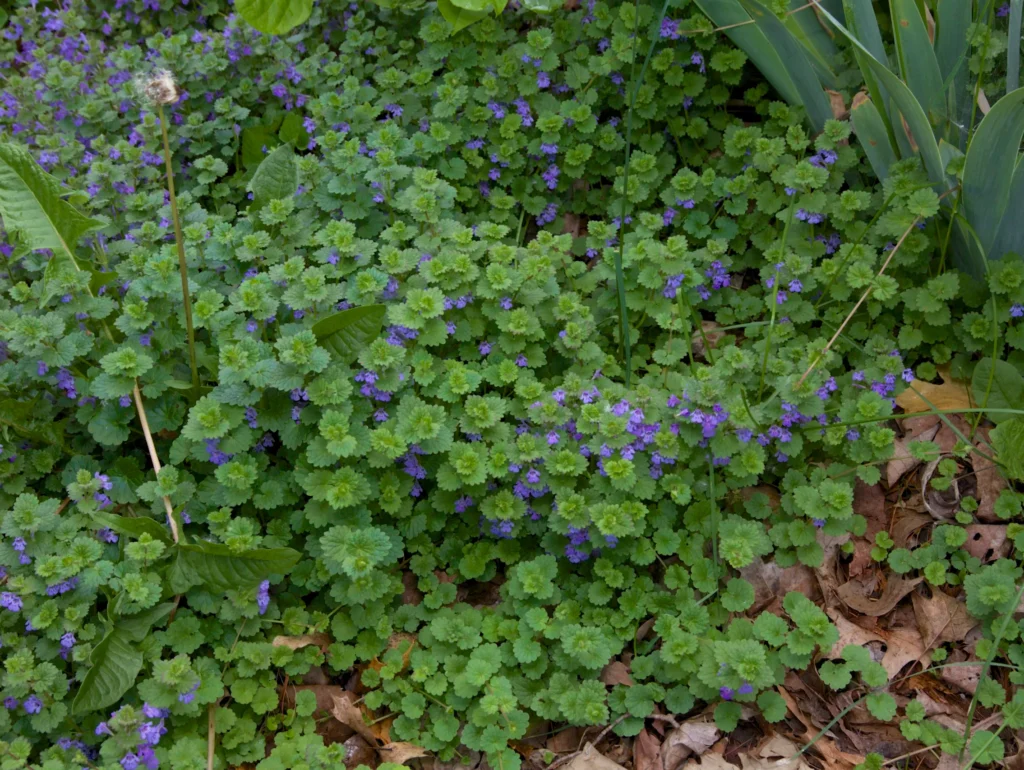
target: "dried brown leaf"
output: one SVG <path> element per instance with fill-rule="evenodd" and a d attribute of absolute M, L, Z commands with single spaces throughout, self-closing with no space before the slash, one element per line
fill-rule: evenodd
<path fill-rule="evenodd" d="M 364 718 L 363 712 L 355 702 L 355 696 L 347 692 L 332 695 L 332 705 L 331 712 L 335 719 L 353 729 L 360 735 L 372 746 L 378 746 L 378 741 L 373 731 Z"/>
<path fill-rule="evenodd" d="M 975 475 L 979 502 L 978 508 L 975 515 L 981 522 L 990 523 L 1001 521 L 994 511 L 995 503 L 1003 490 L 1007 487 L 1008 483 L 996 464 L 977 453 L 973 453 L 971 460 Z M 988 429 L 983 427 L 978 430 L 981 440 L 975 445 L 979 451 L 991 456 L 990 451 L 984 442 L 989 440 Z"/>
<path fill-rule="evenodd" d="M 938 383 L 930 383 L 915 379 L 896 399 L 897 406 L 901 407 L 904 413 L 911 414 L 932 411 L 933 405 L 936 410 L 970 409 L 973 405 L 968 384 L 954 380 L 948 376 L 948 369 L 938 369 L 944 382 Z M 924 400 L 926 398 L 931 405 Z"/>
<path fill-rule="evenodd" d="M 637 736 L 633 744 L 633 770 L 656 770 L 660 765 L 661 740 L 645 727 Z"/>
<path fill-rule="evenodd" d="M 743 770 L 812 770 L 806 761 L 798 746 L 790 740 L 780 735 L 775 735 L 755 752 L 739 755 Z"/>
<path fill-rule="evenodd" d="M 692 754 L 699 756 L 705 754 L 720 736 L 720 731 L 714 723 L 700 719 L 693 719 L 685 722 L 668 733 L 662 746 L 662 762 L 663 770 L 675 770 L 679 767 L 680 763 Z"/>
<path fill-rule="evenodd" d="M 876 599 L 866 596 L 863 585 L 858 581 L 850 581 L 838 587 L 837 591 L 840 598 L 846 605 L 862 614 L 875 617 L 884 615 L 891 611 L 901 599 L 909 593 L 924 578 L 905 579 L 893 574 L 886 585 L 881 596 Z"/>
<path fill-rule="evenodd" d="M 411 759 L 429 756 L 427 751 L 421 747 L 412 743 L 404 742 L 394 742 L 384 746 L 378 747 L 377 751 L 383 761 L 398 764 L 404 764 Z"/>
<path fill-rule="evenodd" d="M 727 761 L 720 755 L 713 752 L 709 752 L 701 757 L 699 762 L 691 758 L 684 766 L 682 770 L 738 770 L 737 766 Z"/>
<path fill-rule="evenodd" d="M 272 646 L 277 647 L 286 647 L 290 649 L 295 650 L 308 646 L 317 646 L 323 650 L 330 646 L 331 640 L 327 634 L 318 631 L 318 633 L 294 636 L 275 636 L 272 641 Z"/>
<path fill-rule="evenodd" d="M 985 562 L 994 561 L 1009 554 L 1010 544 L 1007 538 L 1007 525 L 973 524 L 966 528 L 967 540 L 963 547 L 973 556 Z"/>
<path fill-rule="evenodd" d="M 963 640 L 971 629 L 979 623 L 968 612 L 964 603 L 934 588 L 930 597 L 926 597 L 916 592 L 912 594 L 913 607 L 925 648 L 929 650 L 946 642 L 955 642 Z"/>
<path fill-rule="evenodd" d="M 835 119 L 840 120 L 844 119 L 848 114 L 843 95 L 837 91 L 826 89 L 826 93 L 828 97 L 833 115 Z"/>
<path fill-rule="evenodd" d="M 376 763 L 377 756 L 372 746 L 360 735 L 353 735 L 343 742 L 343 746 L 345 753 L 345 766 L 353 768 L 363 765 L 371 766 Z"/>
<path fill-rule="evenodd" d="M 632 686 L 633 682 L 630 676 L 629 668 L 622 661 L 616 660 L 607 664 L 601 672 L 600 677 L 600 681 L 606 685 L 611 686 L 617 685 Z"/>
<path fill-rule="evenodd" d="M 894 486 L 903 475 L 911 471 L 920 465 L 921 461 L 911 455 L 909 448 L 909 444 L 914 441 L 932 441 L 938 433 L 940 426 L 936 424 L 917 435 L 909 434 L 894 441 L 893 456 L 888 462 L 886 468 L 886 479 L 890 488 Z"/>
<path fill-rule="evenodd" d="M 621 765 L 613 761 L 595 749 L 593 745 L 588 742 L 580 753 L 575 757 L 565 766 L 567 770 L 624 770 Z"/>

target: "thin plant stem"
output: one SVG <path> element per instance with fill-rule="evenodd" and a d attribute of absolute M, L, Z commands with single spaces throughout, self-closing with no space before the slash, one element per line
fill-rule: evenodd
<path fill-rule="evenodd" d="M 157 475 L 161 471 L 161 466 L 149 426 L 137 381 L 133 387 L 133 396 L 152 464 Z M 172 504 L 167 496 L 162 497 L 174 543 L 178 543 L 180 539 L 177 524 L 174 517 Z"/>
<path fill-rule="evenodd" d="M 875 285 L 873 284 L 868 287 L 840 325 L 824 349 L 819 353 L 796 383 L 795 389 L 799 389 L 802 384 L 829 351 L 857 311 L 870 294 Z M 921 218 L 916 217 L 901 236 L 895 246 L 890 252 L 878 273 L 876 279 L 884 273 L 893 258 Z"/>
<path fill-rule="evenodd" d="M 772 339 L 774 330 L 778 304 L 778 296 L 781 284 L 780 276 L 776 272 L 775 279 L 775 291 L 773 296 L 769 326 L 766 336 L 765 347 L 760 377 L 757 400 L 760 401 L 763 392 Z M 780 260 L 785 260 L 785 251 L 788 240 L 788 235 L 795 213 L 795 200 L 790 203 L 790 208 L 783 234 L 780 252 Z"/>
<path fill-rule="evenodd" d="M 188 348 L 193 390 L 196 397 L 198 397 L 200 384 L 195 347 L 195 333 L 193 323 L 191 301 L 188 284 L 188 270 L 174 184 L 169 138 L 163 106 L 159 105 L 159 118 L 163 142 L 167 184 L 179 264 L 185 315 Z"/>
<path fill-rule="evenodd" d="M 215 710 L 216 704 L 211 703 L 208 707 L 208 730 L 207 753 L 207 770 L 213 770 L 214 766 L 216 738 L 215 729 Z"/>

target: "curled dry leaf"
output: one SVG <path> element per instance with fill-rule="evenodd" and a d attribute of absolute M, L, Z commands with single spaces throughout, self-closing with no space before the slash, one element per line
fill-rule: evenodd
<path fill-rule="evenodd" d="M 906 414 L 913 414 L 932 411 L 933 405 L 935 409 L 942 410 L 970 409 L 973 405 L 968 383 L 959 382 L 949 377 L 947 368 L 940 368 L 939 372 L 944 382 L 938 383 L 930 383 L 915 379 L 896 399 L 896 403 Z"/>
<path fill-rule="evenodd" d="M 842 94 L 834 90 L 826 89 L 826 93 L 828 97 L 833 115 L 836 120 L 842 120 L 846 118 L 849 112 L 846 107 L 845 100 Z"/>
<path fill-rule="evenodd" d="M 743 770 L 813 770 L 806 761 L 798 746 L 792 741 L 780 735 L 775 735 L 762 746 L 754 752 L 739 755 L 740 760 Z"/>
<path fill-rule="evenodd" d="M 662 770 L 676 770 L 683 761 L 692 754 L 703 756 L 720 737 L 720 731 L 714 723 L 700 719 L 692 719 L 682 724 L 668 733 L 662 746 Z"/>
<path fill-rule="evenodd" d="M 616 660 L 607 664 L 601 672 L 600 677 L 600 681 L 606 685 L 611 686 L 617 685 L 632 686 L 633 682 L 630 676 L 629 668 L 622 661 Z"/>
<path fill-rule="evenodd" d="M 960 486 L 959 479 L 955 478 L 945 490 L 936 489 L 931 486 L 930 482 L 942 458 L 938 458 L 927 464 L 921 474 L 921 492 L 923 504 L 930 514 L 938 520 L 952 520 L 960 505 Z"/>
<path fill-rule="evenodd" d="M 904 436 L 894 441 L 893 456 L 886 465 L 886 478 L 890 488 L 894 486 L 902 476 L 919 466 L 921 462 L 911 454 L 909 447 L 910 443 L 916 441 L 932 441 L 939 432 L 940 426 L 937 421 L 932 427 L 926 429 L 918 434 L 908 433 Z"/>
<path fill-rule="evenodd" d="M 405 742 L 394 742 L 385 746 L 381 746 L 377 750 L 382 761 L 398 764 L 404 764 L 410 760 L 415 758 L 419 758 L 428 756 L 427 751 L 421 747 L 411 743 Z"/>
<path fill-rule="evenodd" d="M 346 767 L 356 767 L 360 765 L 365 765 L 370 766 L 376 762 L 376 753 L 373 748 L 362 736 L 356 734 L 344 741 L 343 745 L 345 752 L 345 763 Z"/>
<path fill-rule="evenodd" d="M 946 642 L 955 642 L 963 640 L 978 623 L 968 612 L 964 603 L 936 589 L 932 589 L 931 597 L 926 597 L 915 591 L 911 596 L 915 615 L 926 649 L 931 649 Z"/>
<path fill-rule="evenodd" d="M 916 578 L 908 580 L 892 574 L 881 595 L 877 599 L 866 596 L 864 586 L 858 581 L 850 581 L 838 587 L 837 592 L 840 598 L 846 605 L 862 614 L 874 617 L 878 617 L 886 614 L 891 611 L 902 598 L 912 591 L 915 586 L 921 582 L 923 578 Z"/>
<path fill-rule="evenodd" d="M 272 641 L 272 646 L 277 647 L 286 647 L 290 649 L 295 650 L 308 646 L 317 646 L 323 650 L 330 646 L 331 640 L 327 634 L 318 631 L 318 633 L 294 636 L 275 636 Z"/>
<path fill-rule="evenodd" d="M 660 767 L 661 751 L 661 740 L 645 727 L 637 736 L 633 744 L 633 770 L 656 770 Z"/>
<path fill-rule="evenodd" d="M 363 712 L 355 702 L 355 696 L 347 692 L 332 695 L 332 705 L 331 712 L 335 719 L 354 730 L 372 746 L 378 746 L 378 740 L 364 718 Z"/>
<path fill-rule="evenodd" d="M 570 761 L 565 767 L 569 770 L 625 770 L 622 766 L 597 751 L 592 744 L 588 742 L 579 754 Z"/>

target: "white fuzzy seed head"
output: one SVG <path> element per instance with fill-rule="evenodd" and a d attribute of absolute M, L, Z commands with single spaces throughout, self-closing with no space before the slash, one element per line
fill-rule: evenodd
<path fill-rule="evenodd" d="M 139 88 L 146 99 L 156 105 L 170 105 L 176 103 L 181 96 L 182 92 L 171 73 L 166 70 L 159 70 L 147 77 L 140 79 Z"/>

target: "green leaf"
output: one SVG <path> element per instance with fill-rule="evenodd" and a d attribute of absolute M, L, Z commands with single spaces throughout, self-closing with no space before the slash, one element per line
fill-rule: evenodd
<path fill-rule="evenodd" d="M 749 23 L 750 17 L 737 0 L 695 0 L 697 5 L 716 27 L 721 27 L 734 44 L 746 54 L 758 69 L 786 101 L 795 104 L 801 104 L 800 96 L 787 67 L 762 30 L 757 26 Z"/>
<path fill-rule="evenodd" d="M 984 358 L 977 364 L 973 373 L 971 389 L 974 399 L 980 408 L 1003 409 L 1015 409 L 1024 408 L 1024 376 L 1011 364 L 1005 361 Z M 985 415 L 995 423 L 1011 419 L 1014 415 L 1004 412 L 990 412 Z"/>
<path fill-rule="evenodd" d="M 799 97 L 798 103 L 804 107 L 812 125 L 816 131 L 821 131 L 826 121 L 833 118 L 830 103 L 815 72 L 800 43 L 776 16 L 754 0 L 740 0 L 741 4 L 776 50 L 780 58 L 786 65 Z"/>
<path fill-rule="evenodd" d="M 992 430 L 990 436 L 996 450 L 997 456 L 1002 465 L 1005 475 L 1014 480 L 1024 480 L 1024 419 L 1017 417 L 1001 423 Z"/>
<path fill-rule="evenodd" d="M 882 63 L 848 30 L 823 8 L 819 10 L 853 46 L 855 53 L 859 53 L 858 62 L 863 70 L 869 70 L 878 80 L 901 113 L 909 128 L 918 147 L 925 167 L 932 182 L 944 191 L 948 186 L 937 143 L 930 123 L 924 110 L 910 89 Z"/>
<path fill-rule="evenodd" d="M 855 133 L 861 144 L 872 168 L 879 180 L 883 181 L 888 178 L 888 171 L 898 159 L 891 143 L 884 119 L 869 97 L 859 94 L 854 97 L 851 109 L 851 117 Z"/>
<path fill-rule="evenodd" d="M 77 715 L 105 708 L 119 701 L 124 694 L 133 686 L 143 664 L 143 654 L 128 643 L 127 636 L 117 628 L 108 633 L 93 650 L 90 660 L 92 664 L 85 677 L 72 705 L 72 713 Z"/>
<path fill-rule="evenodd" d="M 385 305 L 368 305 L 341 311 L 319 321 L 311 328 L 320 345 L 332 353 L 337 360 L 347 363 L 355 360 L 361 351 L 379 335 L 386 311 Z"/>
<path fill-rule="evenodd" d="M 1021 141 L 1024 136 L 1024 87 L 1007 95 L 997 102 L 980 123 L 968 149 L 963 172 L 963 205 L 966 218 L 978 236 L 987 259 L 998 259 L 1004 255 L 993 253 L 992 248 L 1004 214 L 1017 219 L 1020 201 L 1011 201 L 1011 192 L 1014 187 Z M 1019 221 L 1015 221 L 1014 226 L 1019 228 Z"/>
<path fill-rule="evenodd" d="M 1004 757 L 1004 746 L 997 733 L 985 730 L 975 732 L 971 738 L 969 746 L 969 752 L 974 764 L 985 765 L 1000 762 Z"/>
<path fill-rule="evenodd" d="M 310 139 L 309 135 L 304 126 L 303 119 L 298 113 L 293 112 L 289 112 L 284 118 L 278 135 L 281 141 L 292 145 L 297 149 L 306 149 Z"/>
<path fill-rule="evenodd" d="M 274 199 L 284 199 L 292 197 L 298 189 L 298 171 L 293 150 L 286 144 L 278 147 L 265 156 L 251 179 L 247 189 L 253 193 L 252 209 L 258 210 Z"/>
<path fill-rule="evenodd" d="M 10 143 L 0 143 L 0 216 L 7 231 L 17 231 L 29 249 L 50 249 L 69 260 L 74 269 L 80 269 L 74 257 L 74 248 L 84 234 L 103 225 L 97 220 L 85 216 L 61 198 L 62 192 L 58 181 L 39 166 L 26 148 Z"/>
<path fill-rule="evenodd" d="M 1022 20 L 1024 20 L 1024 0 L 1010 0 L 1010 12 L 1008 28 L 1007 75 L 1007 94 L 1019 88 L 1020 72 L 1020 52 L 1022 40 Z"/>
<path fill-rule="evenodd" d="M 438 0 L 438 9 L 442 15 L 453 27 L 453 32 L 458 32 L 486 16 L 488 11 L 473 11 L 456 6 L 449 0 Z"/>
<path fill-rule="evenodd" d="M 273 35 L 282 35 L 309 19 L 312 8 L 312 0 L 236 0 L 235 9 L 246 22 L 261 32 Z"/>
<path fill-rule="evenodd" d="M 261 164 L 267 155 L 263 150 L 264 146 L 272 150 L 279 142 L 276 132 L 272 128 L 265 125 L 257 125 L 243 129 L 241 137 L 241 151 L 242 163 L 247 169 Z"/>
<path fill-rule="evenodd" d="M 298 561 L 302 554 L 290 548 L 256 549 L 236 553 L 223 544 L 199 542 L 192 544 L 175 546 L 176 559 L 171 571 L 172 590 L 176 590 L 183 585 L 201 585 L 207 589 L 223 591 L 252 588 L 273 574 L 286 574 Z"/>
<path fill-rule="evenodd" d="M 945 101 L 940 68 L 922 17 L 914 0 L 890 0 L 890 8 L 896 53 L 903 78 L 926 111 L 933 126 L 938 125 L 944 117 Z"/>
<path fill-rule="evenodd" d="M 144 516 L 134 517 L 129 517 L 95 511 L 92 515 L 93 520 L 99 525 L 110 529 L 118 533 L 138 539 L 142 534 L 149 534 L 153 539 L 161 541 L 168 545 L 172 544 L 172 537 L 168 529 L 153 519 Z"/>
<path fill-rule="evenodd" d="M 152 627 L 170 615 L 177 605 L 173 602 L 164 602 L 142 613 L 129 617 L 119 618 L 116 622 L 118 632 L 131 641 L 142 642 L 149 633 Z"/>
<path fill-rule="evenodd" d="M 989 250 L 992 259 L 1000 259 L 1008 253 L 1024 255 L 1024 229 L 1016 217 L 1005 211 L 995 237 Z M 1024 200 L 1024 155 L 1018 161 L 1014 172 L 1008 197 L 1009 201 L 1019 201 Z"/>
<path fill-rule="evenodd" d="M 783 21 L 784 25 L 801 44 L 805 54 L 817 73 L 822 84 L 827 88 L 833 89 L 837 87 L 837 78 L 833 65 L 839 52 L 832 35 L 819 21 L 813 13 L 806 13 L 806 3 L 801 0 L 790 0 L 790 12 Z"/>

